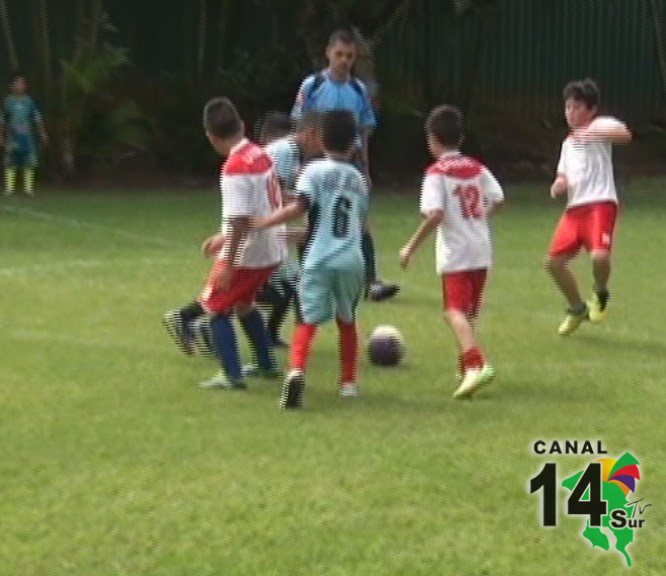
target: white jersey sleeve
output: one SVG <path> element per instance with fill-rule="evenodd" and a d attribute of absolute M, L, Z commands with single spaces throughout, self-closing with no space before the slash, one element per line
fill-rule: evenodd
<path fill-rule="evenodd" d="M 504 194 L 501 186 L 493 174 L 484 166 L 482 169 L 480 176 L 480 185 L 481 185 L 484 198 L 493 204 L 501 202 L 504 200 Z"/>
<path fill-rule="evenodd" d="M 445 184 L 441 175 L 428 173 L 424 176 L 421 187 L 420 204 L 420 213 L 424 216 L 434 211 L 440 211 L 445 212 L 446 208 L 446 201 Z"/>

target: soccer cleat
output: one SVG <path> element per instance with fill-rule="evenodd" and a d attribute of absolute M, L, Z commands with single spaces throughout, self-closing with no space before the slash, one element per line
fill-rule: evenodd
<path fill-rule="evenodd" d="M 353 382 L 346 382 L 341 384 L 339 392 L 340 396 L 344 398 L 354 398 L 359 396 L 359 390 L 357 384 Z"/>
<path fill-rule="evenodd" d="M 283 374 L 279 368 L 275 367 L 267 368 L 263 368 L 255 364 L 247 364 L 242 367 L 242 371 L 243 377 L 257 377 L 269 379 L 275 379 L 280 378 Z"/>
<path fill-rule="evenodd" d="M 588 319 L 588 309 L 586 305 L 582 312 L 576 313 L 569 309 L 566 316 L 559 326 L 558 329 L 558 334 L 562 336 L 566 336 L 571 334 L 576 331 L 582 322 Z"/>
<path fill-rule="evenodd" d="M 374 281 L 369 287 L 367 293 L 367 298 L 374 302 L 379 302 L 393 297 L 399 292 L 400 286 L 396 284 L 386 284 L 381 281 Z"/>
<path fill-rule="evenodd" d="M 280 406 L 283 409 L 299 409 L 303 407 L 303 396 L 305 385 L 305 379 L 304 374 L 300 369 L 295 369 L 290 371 L 285 380 L 282 391 Z"/>
<path fill-rule="evenodd" d="M 471 396 L 476 391 L 480 388 L 490 383 L 493 379 L 495 375 L 494 368 L 489 364 L 485 364 L 483 367 L 479 368 L 470 369 L 466 371 L 461 383 L 452 396 L 455 398 L 463 398 Z"/>
<path fill-rule="evenodd" d="M 204 389 L 223 389 L 244 390 L 247 388 L 245 382 L 241 379 L 237 380 L 228 378 L 224 372 L 221 370 L 208 380 L 202 382 L 198 385 Z"/>
<path fill-rule="evenodd" d="M 595 291 L 590 299 L 587 301 L 588 315 L 590 321 L 596 323 L 605 320 L 607 305 L 610 295 L 608 291 L 597 292 Z"/>
<path fill-rule="evenodd" d="M 163 318 L 163 324 L 166 330 L 181 351 L 186 355 L 190 356 L 194 354 L 192 334 L 187 326 L 183 322 L 179 310 L 175 310 L 166 313 Z"/>
<path fill-rule="evenodd" d="M 192 338 L 192 348 L 194 353 L 201 356 L 210 357 L 216 356 L 216 354 L 212 338 L 212 334 L 210 326 L 210 318 L 206 315 L 202 315 L 191 322 L 189 327 Z"/>
<path fill-rule="evenodd" d="M 275 348 L 282 348 L 284 349 L 289 348 L 289 344 L 281 338 L 278 336 L 272 336 L 271 339 L 271 346 Z"/>

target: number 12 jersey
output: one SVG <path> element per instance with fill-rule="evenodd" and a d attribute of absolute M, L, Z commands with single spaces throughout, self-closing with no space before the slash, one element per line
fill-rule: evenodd
<path fill-rule="evenodd" d="M 501 187 L 493 175 L 483 164 L 456 151 L 451 151 L 444 154 L 427 169 L 421 186 L 420 211 L 424 215 L 435 210 L 443 211 L 443 222 L 438 227 L 436 241 L 436 266 L 438 275 L 453 272 L 490 268 L 492 263 L 492 242 L 487 216 L 488 210 L 492 205 L 503 200 L 504 195 Z"/>

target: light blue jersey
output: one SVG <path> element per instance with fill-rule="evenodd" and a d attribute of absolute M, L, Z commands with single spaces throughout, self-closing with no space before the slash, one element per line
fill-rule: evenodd
<path fill-rule="evenodd" d="M 36 145 L 34 135 L 36 125 L 42 122 L 42 117 L 38 107 L 32 98 L 26 95 L 19 96 L 9 95 L 4 100 L 2 110 L 0 114 L 0 119 L 5 126 L 7 143 L 5 153 L 5 166 L 10 167 L 35 167 L 37 163 Z"/>
<path fill-rule="evenodd" d="M 364 83 L 357 78 L 351 77 L 345 81 L 340 82 L 331 78 L 327 69 L 318 73 L 308 76 L 302 83 L 297 95 L 291 114 L 293 119 L 300 119 L 309 111 L 325 112 L 336 109 L 344 109 L 353 113 L 360 129 L 373 129 L 376 125 L 376 118 Z"/>
<path fill-rule="evenodd" d="M 363 257 L 361 249 L 361 239 L 364 221 L 368 208 L 368 195 L 364 180 L 360 172 L 350 163 L 327 158 L 310 162 L 303 170 L 296 184 L 296 192 L 307 200 L 309 209 L 308 214 L 308 239 L 303 265 L 304 269 L 336 269 L 363 268 Z"/>
<path fill-rule="evenodd" d="M 291 135 L 278 139 L 265 146 L 265 151 L 271 158 L 274 164 L 274 168 L 280 182 L 281 186 L 284 191 L 290 191 L 295 189 L 297 178 L 303 163 L 302 155 L 298 146 Z"/>

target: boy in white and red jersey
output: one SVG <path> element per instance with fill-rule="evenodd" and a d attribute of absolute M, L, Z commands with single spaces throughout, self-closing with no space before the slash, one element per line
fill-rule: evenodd
<path fill-rule="evenodd" d="M 551 242 L 546 266 L 569 305 L 566 316 L 557 332 L 562 335 L 572 334 L 585 319 L 598 323 L 604 319 L 609 296 L 607 284 L 610 276 L 610 256 L 617 213 L 617 196 L 613 174 L 612 145 L 628 143 L 632 137 L 631 133 L 621 121 L 609 116 L 598 116 L 600 97 L 599 89 L 593 79 L 569 82 L 563 92 L 566 119 L 571 131 L 563 142 L 556 177 L 550 189 L 552 198 L 567 194 L 567 207 L 558 224 Z M 577 253 L 583 246 L 591 255 L 594 284 L 592 297 L 587 303 L 582 300 L 575 277 L 569 267 L 569 262 Z"/>
<path fill-rule="evenodd" d="M 492 262 L 492 249 L 488 218 L 503 202 L 504 197 L 502 189 L 490 171 L 478 161 L 463 155 L 458 150 L 463 138 L 462 115 L 457 108 L 444 105 L 433 109 L 427 118 L 425 127 L 429 151 L 437 159 L 427 170 L 421 188 L 420 210 L 424 220 L 400 252 L 400 263 L 405 269 L 419 246 L 433 230 L 437 228 L 436 251 L 437 272 L 442 279 L 444 316 L 458 343 L 460 376 L 462 380 L 453 397 L 467 397 L 494 377 L 494 369 L 486 361 L 476 338 L 474 322 L 478 315 L 487 272 Z"/>
<path fill-rule="evenodd" d="M 203 292 L 197 302 L 201 310 L 213 315 L 210 326 L 213 347 L 222 365 L 222 370 L 210 380 L 202 383 L 202 387 L 245 388 L 235 333 L 230 316 L 235 312 L 252 346 L 259 370 L 268 375 L 278 375 L 266 328 L 260 313 L 254 306 L 256 294 L 286 255 L 285 231 L 284 226 L 261 231 L 249 229 L 250 218 L 266 217 L 281 207 L 281 190 L 270 158 L 261 148 L 244 137 L 244 125 L 233 103 L 225 98 L 213 98 L 204 107 L 204 128 L 210 144 L 220 155 L 227 158 L 222 168 L 220 182 L 222 201 L 222 223 L 220 233 L 212 236 L 204 242 L 203 250 L 206 255 L 216 254 L 216 259 Z"/>

